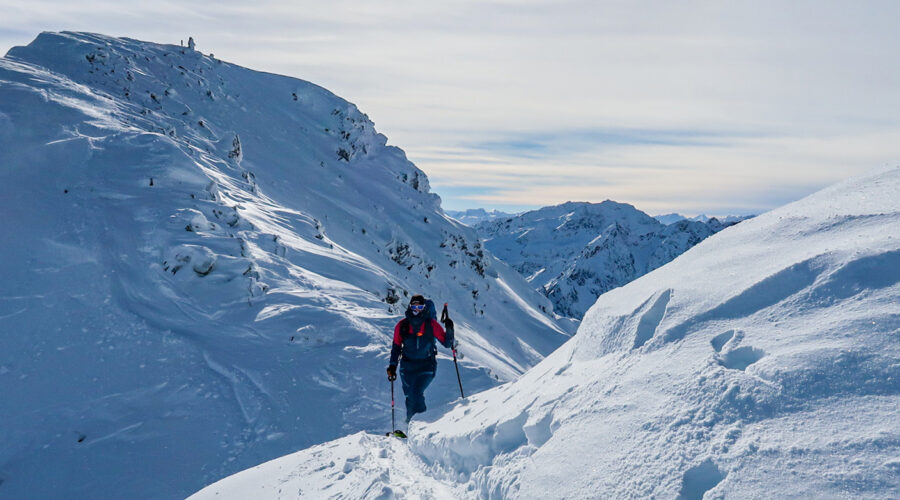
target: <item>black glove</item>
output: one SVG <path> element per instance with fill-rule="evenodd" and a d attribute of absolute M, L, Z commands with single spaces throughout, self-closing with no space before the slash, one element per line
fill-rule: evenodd
<path fill-rule="evenodd" d="M 448 331 L 453 331 L 454 329 L 454 323 L 451 319 L 447 318 L 444 322 L 445 329 Z"/>
<path fill-rule="evenodd" d="M 388 365 L 387 370 L 388 380 L 392 382 L 396 380 L 397 376 L 396 375 L 396 365 Z"/>

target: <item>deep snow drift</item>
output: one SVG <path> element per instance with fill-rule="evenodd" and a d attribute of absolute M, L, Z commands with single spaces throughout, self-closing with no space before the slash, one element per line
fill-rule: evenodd
<path fill-rule="evenodd" d="M 473 230 L 444 216 L 425 176 L 351 104 L 312 83 L 237 67 L 184 47 L 74 33 L 44 33 L 28 46 L 14 48 L 0 62 L 0 191 L 5 235 L 0 256 L 0 388 L 0 497 L 172 498 L 184 495 L 226 475 L 295 450 L 361 430 L 384 431 L 389 425 L 389 385 L 384 374 L 393 326 L 411 293 L 420 292 L 450 304 L 465 355 L 462 378 L 472 392 L 515 377 L 566 341 L 568 325 L 545 313 L 551 306 L 516 273 L 484 252 Z M 452 364 L 442 355 L 435 384 L 429 392 L 430 418 L 458 395 Z"/>
<path fill-rule="evenodd" d="M 482 222 L 475 226 L 487 249 L 497 257 L 518 271 L 539 291 L 551 299 L 556 313 L 580 320 L 601 294 L 627 283 L 665 264 L 709 236 L 737 222 L 722 223 L 715 219 L 700 221 L 683 220 L 665 224 L 630 205 L 607 200 L 601 203 L 570 202 L 523 213 L 516 216 Z"/>
<path fill-rule="evenodd" d="M 414 425 L 409 445 L 388 438 L 357 434 L 281 458 L 226 479 L 199 492 L 194 498 L 291 498 L 300 493 L 311 497 L 416 498 L 897 498 L 900 488 L 900 252 L 900 167 L 840 184 L 716 234 L 665 266 L 625 286 L 603 295 L 587 314 L 576 336 L 518 380 L 473 396 L 433 423 Z"/>

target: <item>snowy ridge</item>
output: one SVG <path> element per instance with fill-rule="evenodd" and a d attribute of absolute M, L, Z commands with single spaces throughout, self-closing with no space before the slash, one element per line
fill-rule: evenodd
<path fill-rule="evenodd" d="M 552 300 L 555 313 L 580 319 L 601 294 L 627 283 L 663 265 L 709 236 L 737 222 L 721 223 L 714 218 L 702 222 L 686 220 L 665 224 L 629 205 L 607 200 L 599 204 L 570 202 L 529 212 L 513 217 L 480 223 L 476 227 L 488 250 L 518 271 L 539 291 Z"/>
<path fill-rule="evenodd" d="M 766 498 L 892 498 L 900 489 L 900 421 L 895 417 L 900 403 L 900 238 L 900 167 L 845 182 L 713 236 L 663 267 L 600 297 L 585 317 L 576 336 L 516 381 L 475 395 L 435 422 L 413 426 L 408 451 L 386 439 L 354 436 L 287 456 L 207 487 L 192 498 L 238 498 L 253 485 L 296 485 L 300 471 L 313 496 L 384 498 L 413 496 L 439 498 Z M 354 471 L 353 485 L 366 484 L 366 489 L 349 490 L 341 479 L 342 468 Z M 288 498 L 265 490 L 261 498 Z M 415 486 L 395 478 L 418 477 Z"/>
<path fill-rule="evenodd" d="M 517 376 L 567 339 L 571 326 L 543 313 L 551 305 L 513 271 L 484 252 L 475 231 L 445 216 L 424 175 L 352 104 L 309 82 L 240 68 L 188 48 L 80 33 L 43 33 L 30 46 L 13 48 L 0 62 L 0 192 L 7 226 L 0 271 L 4 277 L 0 308 L 3 336 L 0 352 L 0 381 L 5 391 L 0 407 L 0 496 L 44 497 L 66 492 L 69 497 L 178 497 L 221 477 L 284 453 L 361 430 L 383 430 L 390 399 L 384 373 L 392 330 L 411 293 L 424 293 L 450 305 L 465 356 L 461 367 L 468 391 L 481 390 Z M 443 355 L 428 403 L 434 410 L 453 400 L 457 390 L 451 362 Z M 505 304 L 485 315 L 487 305 Z"/>

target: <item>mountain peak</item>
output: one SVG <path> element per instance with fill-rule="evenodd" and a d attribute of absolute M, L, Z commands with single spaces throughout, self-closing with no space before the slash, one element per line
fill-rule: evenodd
<path fill-rule="evenodd" d="M 414 292 L 448 303 L 466 359 L 459 366 L 468 393 L 514 378 L 569 338 L 571 324 L 553 317 L 550 304 L 513 271 L 484 252 L 475 231 L 444 216 L 426 175 L 383 137 L 356 106 L 311 82 L 242 68 L 186 48 L 90 33 L 42 33 L 30 46 L 13 48 L 0 66 L 0 173 L 8 235 L 0 265 L 4 280 L 17 288 L 14 302 L 3 301 L 4 326 L 18 334 L 4 339 L 0 369 L 8 396 L 0 406 L 0 423 L 11 440 L 2 461 L 4 494 L 19 497 L 59 497 L 59 485 L 92 497 L 177 497 L 259 460 L 352 432 L 381 430 L 390 387 L 383 375 L 395 325 Z M 438 409 L 458 397 L 452 361 L 441 356 L 428 407 Z M 69 467 L 80 459 L 107 473 L 107 482 Z M 133 456 L 153 457 L 140 471 L 129 465 Z M 146 468 L 153 470 L 170 481 L 147 481 Z"/>
<path fill-rule="evenodd" d="M 518 271 L 553 302 L 556 313 L 580 319 L 599 295 L 624 284 L 670 261 L 694 245 L 726 226 L 714 220 L 707 223 L 684 221 L 667 226 L 629 204 L 607 200 L 601 203 L 569 202 L 528 212 L 504 220 L 484 222 L 476 226 L 489 251 Z"/>

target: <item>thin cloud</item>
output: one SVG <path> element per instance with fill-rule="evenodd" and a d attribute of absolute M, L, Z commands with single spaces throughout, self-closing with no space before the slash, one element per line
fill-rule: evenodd
<path fill-rule="evenodd" d="M 357 104 L 386 136 L 428 174 L 447 208 L 471 208 L 476 202 L 492 209 L 514 202 L 534 208 L 564 198 L 565 188 L 591 202 L 609 198 L 670 212 L 688 207 L 715 213 L 730 208 L 768 209 L 789 198 L 873 168 L 900 163 L 900 120 L 894 111 L 900 107 L 900 69 L 896 56 L 900 3 L 889 1 L 858 2 L 800 1 L 667 2 L 474 0 L 371 2 L 339 0 L 332 2 L 261 1 L 123 2 L 88 0 L 77 3 L 37 0 L 26 3 L 1 0 L 0 44 L 24 44 L 42 30 L 84 30 L 172 44 L 193 35 L 200 50 L 240 65 L 310 80 Z"/>

